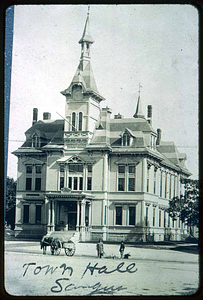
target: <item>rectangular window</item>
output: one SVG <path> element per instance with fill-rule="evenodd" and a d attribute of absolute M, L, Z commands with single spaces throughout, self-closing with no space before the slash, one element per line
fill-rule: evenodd
<path fill-rule="evenodd" d="M 149 192 L 149 167 L 147 170 L 147 192 Z"/>
<path fill-rule="evenodd" d="M 118 168 L 118 173 L 121 174 L 125 174 L 125 166 L 123 165 L 119 165 Z"/>
<path fill-rule="evenodd" d="M 145 222 L 145 226 L 148 226 L 148 207 L 146 207 L 146 213 Z"/>
<path fill-rule="evenodd" d="M 120 206 L 118 207 L 116 207 L 116 225 L 122 225 L 122 207 Z"/>
<path fill-rule="evenodd" d="M 89 177 L 87 179 L 87 190 L 91 190 L 92 188 L 92 179 L 93 178 Z"/>
<path fill-rule="evenodd" d="M 162 197 L 162 180 L 163 176 L 162 172 L 160 172 L 160 197 Z"/>
<path fill-rule="evenodd" d="M 156 170 L 154 170 L 154 194 L 156 194 Z"/>
<path fill-rule="evenodd" d="M 68 182 L 68 186 L 71 190 L 72 188 L 72 177 L 69 177 Z"/>
<path fill-rule="evenodd" d="M 78 178 L 76 177 L 74 177 L 73 180 L 74 180 L 73 183 L 73 190 L 77 190 L 78 189 L 77 186 L 78 182 Z"/>
<path fill-rule="evenodd" d="M 128 191 L 135 191 L 135 178 L 129 178 L 128 181 Z"/>
<path fill-rule="evenodd" d="M 179 229 L 181 226 L 180 221 L 181 221 L 179 217 Z"/>
<path fill-rule="evenodd" d="M 174 195 L 173 195 L 175 198 L 176 194 L 176 177 L 174 175 Z"/>
<path fill-rule="evenodd" d="M 32 178 L 26 178 L 26 191 L 31 191 L 32 185 Z"/>
<path fill-rule="evenodd" d="M 83 190 L 83 177 L 79 177 L 79 190 Z"/>
<path fill-rule="evenodd" d="M 35 178 L 35 189 L 36 191 L 40 191 L 41 189 L 41 178 Z"/>
<path fill-rule="evenodd" d="M 159 227 L 161 227 L 161 209 L 159 212 Z"/>
<path fill-rule="evenodd" d="M 153 226 L 155 226 L 155 216 L 156 210 L 157 209 L 153 208 Z"/>
<path fill-rule="evenodd" d="M 42 209 L 41 205 L 37 205 L 36 208 L 36 218 L 35 222 L 39 224 L 40 222 L 41 224 L 41 207 Z"/>
<path fill-rule="evenodd" d="M 41 165 L 36 165 L 36 172 L 37 174 L 41 174 Z"/>
<path fill-rule="evenodd" d="M 166 212 L 164 210 L 164 227 L 166 227 Z"/>
<path fill-rule="evenodd" d="M 165 198 L 167 198 L 167 173 L 165 173 Z"/>
<path fill-rule="evenodd" d="M 170 174 L 169 183 L 169 199 L 171 199 L 171 189 L 172 181 L 171 183 L 172 179 L 172 176 Z"/>
<path fill-rule="evenodd" d="M 31 165 L 27 165 L 26 168 L 26 174 L 32 174 L 32 166 Z"/>
<path fill-rule="evenodd" d="M 135 213 L 136 211 L 135 206 L 133 207 L 129 207 L 129 225 L 135 225 Z"/>
<path fill-rule="evenodd" d="M 129 166 L 129 174 L 135 174 L 135 166 Z"/>
<path fill-rule="evenodd" d="M 23 223 L 29 223 L 29 205 L 24 205 L 23 208 Z"/>
<path fill-rule="evenodd" d="M 61 190 L 64 186 L 64 177 L 60 177 L 60 188 Z"/>
<path fill-rule="evenodd" d="M 88 173 L 92 173 L 92 165 L 88 165 Z"/>
<path fill-rule="evenodd" d="M 69 172 L 72 173 L 83 173 L 83 165 L 81 164 L 69 164 Z"/>
<path fill-rule="evenodd" d="M 125 178 L 118 178 L 118 191 L 124 191 L 125 189 Z"/>
<path fill-rule="evenodd" d="M 168 213 L 168 227 L 170 227 L 170 217 Z"/>

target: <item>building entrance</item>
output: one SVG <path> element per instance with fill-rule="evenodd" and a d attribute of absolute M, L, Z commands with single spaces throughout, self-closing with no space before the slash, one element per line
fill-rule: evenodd
<path fill-rule="evenodd" d="M 57 229 L 60 230 L 76 230 L 77 214 L 77 202 L 75 201 L 61 201 L 59 202 L 58 203 L 59 209 Z"/>

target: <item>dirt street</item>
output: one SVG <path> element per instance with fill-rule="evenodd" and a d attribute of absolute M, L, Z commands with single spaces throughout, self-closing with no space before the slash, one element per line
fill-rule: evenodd
<path fill-rule="evenodd" d="M 106 258 L 100 259 L 96 257 L 96 249 L 94 244 L 77 244 L 77 249 L 74 257 L 67 257 L 63 250 L 59 256 L 52 256 L 48 250 L 46 255 L 43 256 L 38 243 L 14 242 L 7 242 L 5 254 L 5 287 L 8 293 L 12 295 L 50 295 L 54 296 L 67 295 L 170 295 L 183 295 L 195 293 L 198 288 L 199 274 L 198 255 L 166 250 L 147 249 L 131 247 L 126 247 L 126 251 L 131 253 L 130 258 L 121 260 L 118 256 L 118 245 L 105 245 Z M 116 258 L 108 258 L 116 255 Z"/>

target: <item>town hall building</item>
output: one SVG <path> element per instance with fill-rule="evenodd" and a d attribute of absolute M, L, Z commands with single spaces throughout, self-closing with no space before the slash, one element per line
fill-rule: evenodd
<path fill-rule="evenodd" d="M 17 193 L 16 202 L 15 235 L 25 237 L 41 237 L 48 232 L 57 231 L 63 233 L 70 231 L 77 234 L 79 240 L 86 241 L 96 241 L 100 238 L 106 241 L 120 241 L 131 242 L 136 241 L 181 240 L 187 235 L 187 226 L 178 219 L 174 220 L 166 212 L 170 199 L 181 194 L 181 180 L 192 175 L 185 166 L 186 154 L 178 152 L 174 142 L 162 141 L 161 129 L 153 130 L 152 106 L 149 104 L 146 118 L 141 109 L 141 98 L 139 94 L 135 111 L 131 118 L 125 118 L 120 114 L 112 116 L 112 110 L 107 107 L 100 109 L 100 103 L 105 100 L 98 91 L 91 64 L 90 53 L 91 47 L 94 42 L 89 30 L 89 11 L 88 13 L 83 34 L 79 42 L 81 46 L 81 55 L 78 67 L 70 85 L 60 93 L 65 97 L 65 119 L 51 120 L 51 114 L 47 112 L 43 113 L 43 120 L 38 120 L 38 109 L 34 107 L 32 125 L 25 133 L 26 139 L 22 146 L 12 153 L 18 157 Z"/>

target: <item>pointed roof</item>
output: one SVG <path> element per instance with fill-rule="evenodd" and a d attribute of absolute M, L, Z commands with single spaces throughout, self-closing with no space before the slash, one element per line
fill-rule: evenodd
<path fill-rule="evenodd" d="M 91 36 L 90 30 L 89 19 L 89 6 L 88 9 L 87 17 L 84 29 L 83 34 L 80 40 L 79 39 L 79 44 L 84 43 L 82 42 L 94 43 L 94 41 L 92 37 Z"/>
<path fill-rule="evenodd" d="M 137 103 L 136 111 L 134 115 L 132 116 L 135 118 L 145 118 L 141 108 L 141 104 L 140 95 L 139 95 Z"/>

